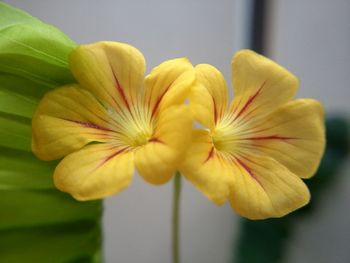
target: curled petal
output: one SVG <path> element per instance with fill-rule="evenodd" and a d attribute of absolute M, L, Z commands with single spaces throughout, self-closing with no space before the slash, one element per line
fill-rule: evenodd
<path fill-rule="evenodd" d="M 309 192 L 306 186 L 300 178 L 285 167 L 273 159 L 268 157 L 251 155 L 247 158 L 236 158 L 232 167 L 235 177 L 235 183 L 231 189 L 230 200 L 231 206 L 241 215 L 250 219 L 263 219 L 271 217 L 281 217 L 307 204 L 310 198 Z"/>
<path fill-rule="evenodd" d="M 133 153 L 128 151 L 128 149 L 114 146 L 109 144 L 94 144 L 85 147 L 78 151 L 70 154 L 63 159 L 56 168 L 54 174 L 54 182 L 57 188 L 62 191 L 70 193 L 74 198 L 81 201 L 99 199 L 112 195 L 121 191 L 128 186 L 132 178 L 134 169 L 133 160 Z"/>
<path fill-rule="evenodd" d="M 193 141 L 189 148 L 185 159 L 180 170 L 183 175 L 198 189 L 213 202 L 219 205 L 223 204 L 229 196 L 231 187 L 234 181 L 234 174 L 233 174 L 231 162 L 218 154 L 214 148 L 213 144 L 208 132 L 201 130 L 193 130 Z"/>
<path fill-rule="evenodd" d="M 325 134 L 323 110 L 322 105 L 317 101 L 310 99 L 299 99 L 288 103 L 280 108 L 265 119 L 263 119 L 261 123 L 256 125 L 254 134 L 247 136 L 251 142 L 254 149 L 261 151 L 262 154 L 270 156 L 285 166 L 295 174 L 303 178 L 309 178 L 315 173 L 319 164 L 325 148 Z"/>
<path fill-rule="evenodd" d="M 153 184 L 162 184 L 170 180 L 178 169 L 191 138 L 192 120 L 188 107 L 182 105 L 180 106 L 173 106 L 168 109 L 161 112 L 156 125 L 156 130 L 153 136 L 146 145 L 135 150 L 135 164 L 140 175 L 147 181 Z"/>
<path fill-rule="evenodd" d="M 232 78 L 234 93 L 234 99 L 230 108 L 235 120 L 245 119 L 253 119 L 268 114 L 280 106 L 291 100 L 294 96 L 298 87 L 298 81 L 296 77 L 278 64 L 261 55 L 249 50 L 244 50 L 236 53 L 232 61 Z"/>
<path fill-rule="evenodd" d="M 173 84 L 171 89 L 166 93 L 160 105 L 160 110 L 164 110 L 174 105 L 182 105 L 189 96 L 191 90 L 191 86 L 194 84 L 195 78 L 194 70 L 193 69 L 189 70 L 188 70 L 179 76 Z"/>
<path fill-rule="evenodd" d="M 227 92 L 227 88 L 225 80 L 222 74 L 214 67 L 210 65 L 206 64 L 200 64 L 195 67 L 196 77 L 196 85 L 193 85 L 190 99 L 191 107 L 194 113 L 196 119 L 202 124 L 209 128 L 213 128 L 218 120 L 222 117 L 226 109 L 227 105 L 228 96 Z"/>
<path fill-rule="evenodd" d="M 185 72 L 191 70 L 193 68 L 190 62 L 185 58 L 179 58 L 177 59 L 169 60 L 160 64 L 152 70 L 150 74 L 146 76 L 144 84 L 145 88 L 144 103 L 152 118 L 163 108 L 176 104 L 182 104 L 189 92 L 190 85 L 194 81 L 194 77 L 189 74 L 185 76 L 180 76 Z"/>
<path fill-rule="evenodd" d="M 92 44 L 86 45 L 81 45 L 70 54 L 70 67 L 75 77 L 83 87 L 89 90 L 101 100 L 106 102 L 110 105 L 120 110 L 125 108 L 132 112 L 134 106 L 140 99 L 142 83 L 145 69 L 145 63 L 143 55 L 135 48 L 127 44 L 115 42 L 100 42 Z"/>
<path fill-rule="evenodd" d="M 77 85 L 69 85 L 54 90 L 46 94 L 40 102 L 32 120 L 33 137 L 32 146 L 33 152 L 40 158 L 44 160 L 51 160 L 60 158 L 78 149 L 91 142 L 106 142 L 116 134 L 110 129 L 114 126 L 106 110 L 89 91 L 82 89 Z"/>

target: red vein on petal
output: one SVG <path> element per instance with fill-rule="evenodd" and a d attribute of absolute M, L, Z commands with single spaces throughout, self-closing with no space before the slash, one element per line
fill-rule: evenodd
<path fill-rule="evenodd" d="M 248 165 L 243 162 L 243 161 L 236 157 L 235 158 L 235 159 L 243 169 L 247 171 L 246 172 L 261 186 L 264 190 L 264 187 L 258 179 L 254 173 Z"/>
<path fill-rule="evenodd" d="M 114 79 L 116 83 L 115 88 L 116 86 L 116 89 L 121 97 L 122 100 L 129 111 L 130 113 L 130 108 L 127 98 L 125 94 L 124 89 L 120 83 L 119 82 L 118 78 L 117 78 L 113 68 L 110 64 L 110 67 L 112 71 Z"/>
<path fill-rule="evenodd" d="M 162 93 L 157 99 L 157 100 L 154 106 L 151 114 L 151 118 L 153 118 L 164 96 L 167 92 L 169 89 L 171 85 L 171 83 Z"/>
<path fill-rule="evenodd" d="M 123 148 L 117 151 L 103 160 L 103 162 L 99 165 L 101 166 L 116 156 L 124 152 L 128 149 L 128 147 L 124 147 L 126 148 Z"/>
<path fill-rule="evenodd" d="M 125 147 L 121 149 L 120 149 L 104 159 L 100 164 L 96 166 L 92 172 L 96 171 L 98 169 L 102 166 L 107 162 L 116 156 L 126 151 L 129 147 Z"/>
<path fill-rule="evenodd" d="M 157 138 L 152 138 L 148 140 L 148 142 L 157 143 L 165 144 L 164 143 L 164 142 Z"/>
<path fill-rule="evenodd" d="M 100 126 L 93 123 L 78 121 L 67 119 L 63 119 L 66 121 L 72 122 L 88 128 L 92 128 L 100 130 L 114 132 L 114 131 Z"/>
<path fill-rule="evenodd" d="M 216 125 L 218 118 L 218 117 L 216 105 L 215 99 L 212 97 L 214 112 L 214 122 Z"/>
<path fill-rule="evenodd" d="M 212 158 L 213 158 L 214 154 L 214 148 L 213 146 L 208 154 L 207 158 L 206 159 L 203 163 L 203 164 L 207 162 Z"/>
<path fill-rule="evenodd" d="M 253 96 L 250 96 L 245 104 L 236 116 L 234 120 L 235 120 L 241 116 L 250 106 L 253 102 L 258 96 L 259 95 L 260 95 L 263 88 L 266 82 L 264 82 L 258 90 L 257 90 Z"/>
<path fill-rule="evenodd" d="M 126 96 L 122 86 L 120 84 L 117 78 L 115 77 L 117 76 L 114 76 L 116 83 L 116 88 L 120 95 L 125 105 L 130 112 L 130 107 Z"/>
<path fill-rule="evenodd" d="M 114 134 L 103 133 L 93 132 L 88 132 L 85 134 L 89 135 L 98 136 L 101 138 L 108 139 L 115 139 L 116 137 L 116 135 Z M 114 133 L 119 134 L 123 134 L 122 133 L 114 131 L 113 132 Z"/>
<path fill-rule="evenodd" d="M 277 135 L 272 135 L 270 136 L 253 137 L 248 138 L 244 138 L 244 140 L 285 140 L 298 139 L 300 138 L 293 137 L 289 137 Z"/>

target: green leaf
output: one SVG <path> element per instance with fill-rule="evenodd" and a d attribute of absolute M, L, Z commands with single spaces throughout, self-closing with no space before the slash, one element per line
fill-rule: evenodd
<path fill-rule="evenodd" d="M 62 32 L 58 29 L 50 25 L 43 23 L 39 20 L 21 11 L 3 3 L 0 3 L 0 71 L 23 77 L 44 84 L 49 84 L 51 87 L 67 83 L 74 82 L 74 79 L 68 68 L 68 58 L 69 54 L 77 45 Z"/>
<path fill-rule="evenodd" d="M 54 188 L 46 190 L 21 190 L 0 190 L 1 199 L 0 200 L 0 206 L 3 210 L 11 212 L 5 213 L 1 212 L 0 223 L 0 230 L 16 229 L 20 230 L 24 228 L 51 225 L 53 228 L 55 224 L 59 224 L 85 220 L 96 221 L 96 216 L 101 214 L 101 208 L 98 204 L 101 202 L 80 202 L 73 200 L 69 195 L 58 192 Z M 35 204 L 35 208 L 33 211 L 33 206 Z"/>
<path fill-rule="evenodd" d="M 45 189 L 45 190 L 54 188 L 52 179 L 49 175 L 53 173 L 54 169 L 57 164 L 57 161 L 47 162 L 43 162 L 37 159 L 31 152 L 12 149 L 10 148 L 0 148 L 0 152 L 5 154 L 0 154 L 0 183 L 0 190 L 41 190 Z M 20 165 L 18 165 L 18 160 L 20 160 Z M 0 226 L 1 229 L 1 223 Z"/>
<path fill-rule="evenodd" d="M 96 263 L 101 261 L 97 258 L 90 252 L 101 246 L 100 229 L 100 225 L 95 222 L 78 221 L 68 224 L 63 224 L 52 226 L 42 226 L 34 228 L 26 228 L 19 231 L 14 230 L 2 231 L 0 241 L 0 257 L 3 263 L 32 262 L 60 263 L 77 262 L 78 259 L 84 259 L 84 263 L 92 262 Z M 33 253 L 33 251 L 37 251 L 40 247 L 40 253 Z M 100 253 L 98 250 L 96 253 Z"/>
<path fill-rule="evenodd" d="M 0 146 L 11 148 L 28 151 L 31 151 L 31 131 L 30 120 L 25 118 L 21 118 L 17 116 L 9 114 L 1 113 L 0 111 Z"/>
<path fill-rule="evenodd" d="M 0 72 L 0 90 L 4 92 L 12 92 L 26 97 L 29 99 L 34 100 L 36 105 L 38 103 L 40 98 L 53 86 L 47 83 L 43 83 L 39 84 L 39 83 L 33 81 L 29 81 L 26 78 L 11 74 Z M 16 107 L 21 107 L 22 105 L 20 104 Z"/>
<path fill-rule="evenodd" d="M 66 43 L 65 38 L 60 31 L 52 31 L 52 26 L 45 26 L 41 23 L 32 23 L 30 24 L 21 24 L 5 28 L 0 31 L 0 71 L 19 75 L 40 83 L 45 82 L 54 86 L 61 85 L 68 82 L 73 82 L 74 80 L 68 68 L 68 58 L 69 52 L 77 45 L 70 43 Z"/>
<path fill-rule="evenodd" d="M 0 3 L 0 15 L 1 13 L 0 20 L 0 29 L 10 26 L 12 26 L 21 23 L 40 22 L 40 21 L 29 14 L 19 9 L 13 7 L 4 3 Z"/>
<path fill-rule="evenodd" d="M 20 263 L 25 262 L 48 263 L 101 262 L 101 225 L 102 205 L 101 201 L 89 202 L 79 202 L 54 188 L 52 177 L 57 161 L 47 162 L 38 160 L 31 152 L 31 118 L 40 99 L 45 93 L 58 86 L 75 82 L 68 65 L 69 54 L 77 45 L 58 29 L 46 24 L 24 12 L 0 2 L 0 197 L 0 263 Z"/>
<path fill-rule="evenodd" d="M 0 89 L 0 112 L 17 115 L 18 116 L 27 118 L 31 118 L 37 105 L 37 101 L 36 100 L 18 93 L 8 90 Z M 20 104 L 20 107 L 16 106 Z"/>

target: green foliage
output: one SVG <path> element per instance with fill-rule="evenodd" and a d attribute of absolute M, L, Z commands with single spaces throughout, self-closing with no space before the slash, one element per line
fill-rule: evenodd
<path fill-rule="evenodd" d="M 38 102 L 45 92 L 58 86 L 74 82 L 74 79 L 68 68 L 68 57 L 71 50 L 75 48 L 76 44 L 55 27 L 46 24 L 24 12 L 0 2 L 0 209 L 0 263 L 20 263 L 24 262 L 47 263 L 101 262 L 101 222 L 102 206 L 101 202 L 77 202 L 68 195 L 60 192 L 54 188 L 52 181 L 52 174 L 57 162 L 44 162 L 37 159 L 31 152 L 31 118 Z"/>
<path fill-rule="evenodd" d="M 238 245 L 234 250 L 235 257 L 233 262 L 238 263 L 276 263 L 283 262 L 283 258 L 287 244 L 288 238 L 292 236 L 294 224 L 305 216 L 310 215 L 313 210 L 317 207 L 319 198 L 323 194 L 323 190 L 327 189 L 336 178 L 341 167 L 349 152 L 350 139 L 349 138 L 349 126 L 345 119 L 340 117 L 330 118 L 326 123 L 327 137 L 327 142 L 326 151 L 316 175 L 310 179 L 305 181 L 309 188 L 312 196 L 311 202 L 305 207 L 282 218 L 276 219 L 270 219 L 258 221 L 253 221 L 242 219 L 240 227 L 241 231 L 238 241 Z"/>

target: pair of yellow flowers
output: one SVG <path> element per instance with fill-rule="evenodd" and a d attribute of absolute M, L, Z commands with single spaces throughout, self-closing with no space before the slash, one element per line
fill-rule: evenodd
<path fill-rule="evenodd" d="M 70 68 L 78 83 L 57 88 L 44 96 L 33 117 L 33 151 L 42 160 L 52 160 L 62 158 L 54 173 L 54 182 L 59 189 L 69 193 L 78 200 L 89 200 L 103 198 L 119 192 L 130 184 L 135 168 L 146 181 L 156 185 L 167 183 L 178 170 L 214 203 L 222 204 L 228 199 L 232 207 L 242 216 L 253 219 L 282 216 L 306 204 L 311 196 L 301 178 L 308 178 L 315 173 L 324 150 L 324 124 L 322 107 L 317 101 L 309 99 L 292 100 L 297 90 L 298 80 L 290 72 L 268 59 L 249 50 L 239 51 L 232 60 L 232 78 L 234 93 L 234 100 L 229 105 L 226 83 L 221 73 L 214 66 L 203 64 L 193 67 L 187 59 L 183 58 L 166 61 L 155 68 L 144 79 L 145 63 L 143 55 L 131 45 L 113 42 L 101 42 L 93 44 L 80 46 L 70 55 Z"/>

